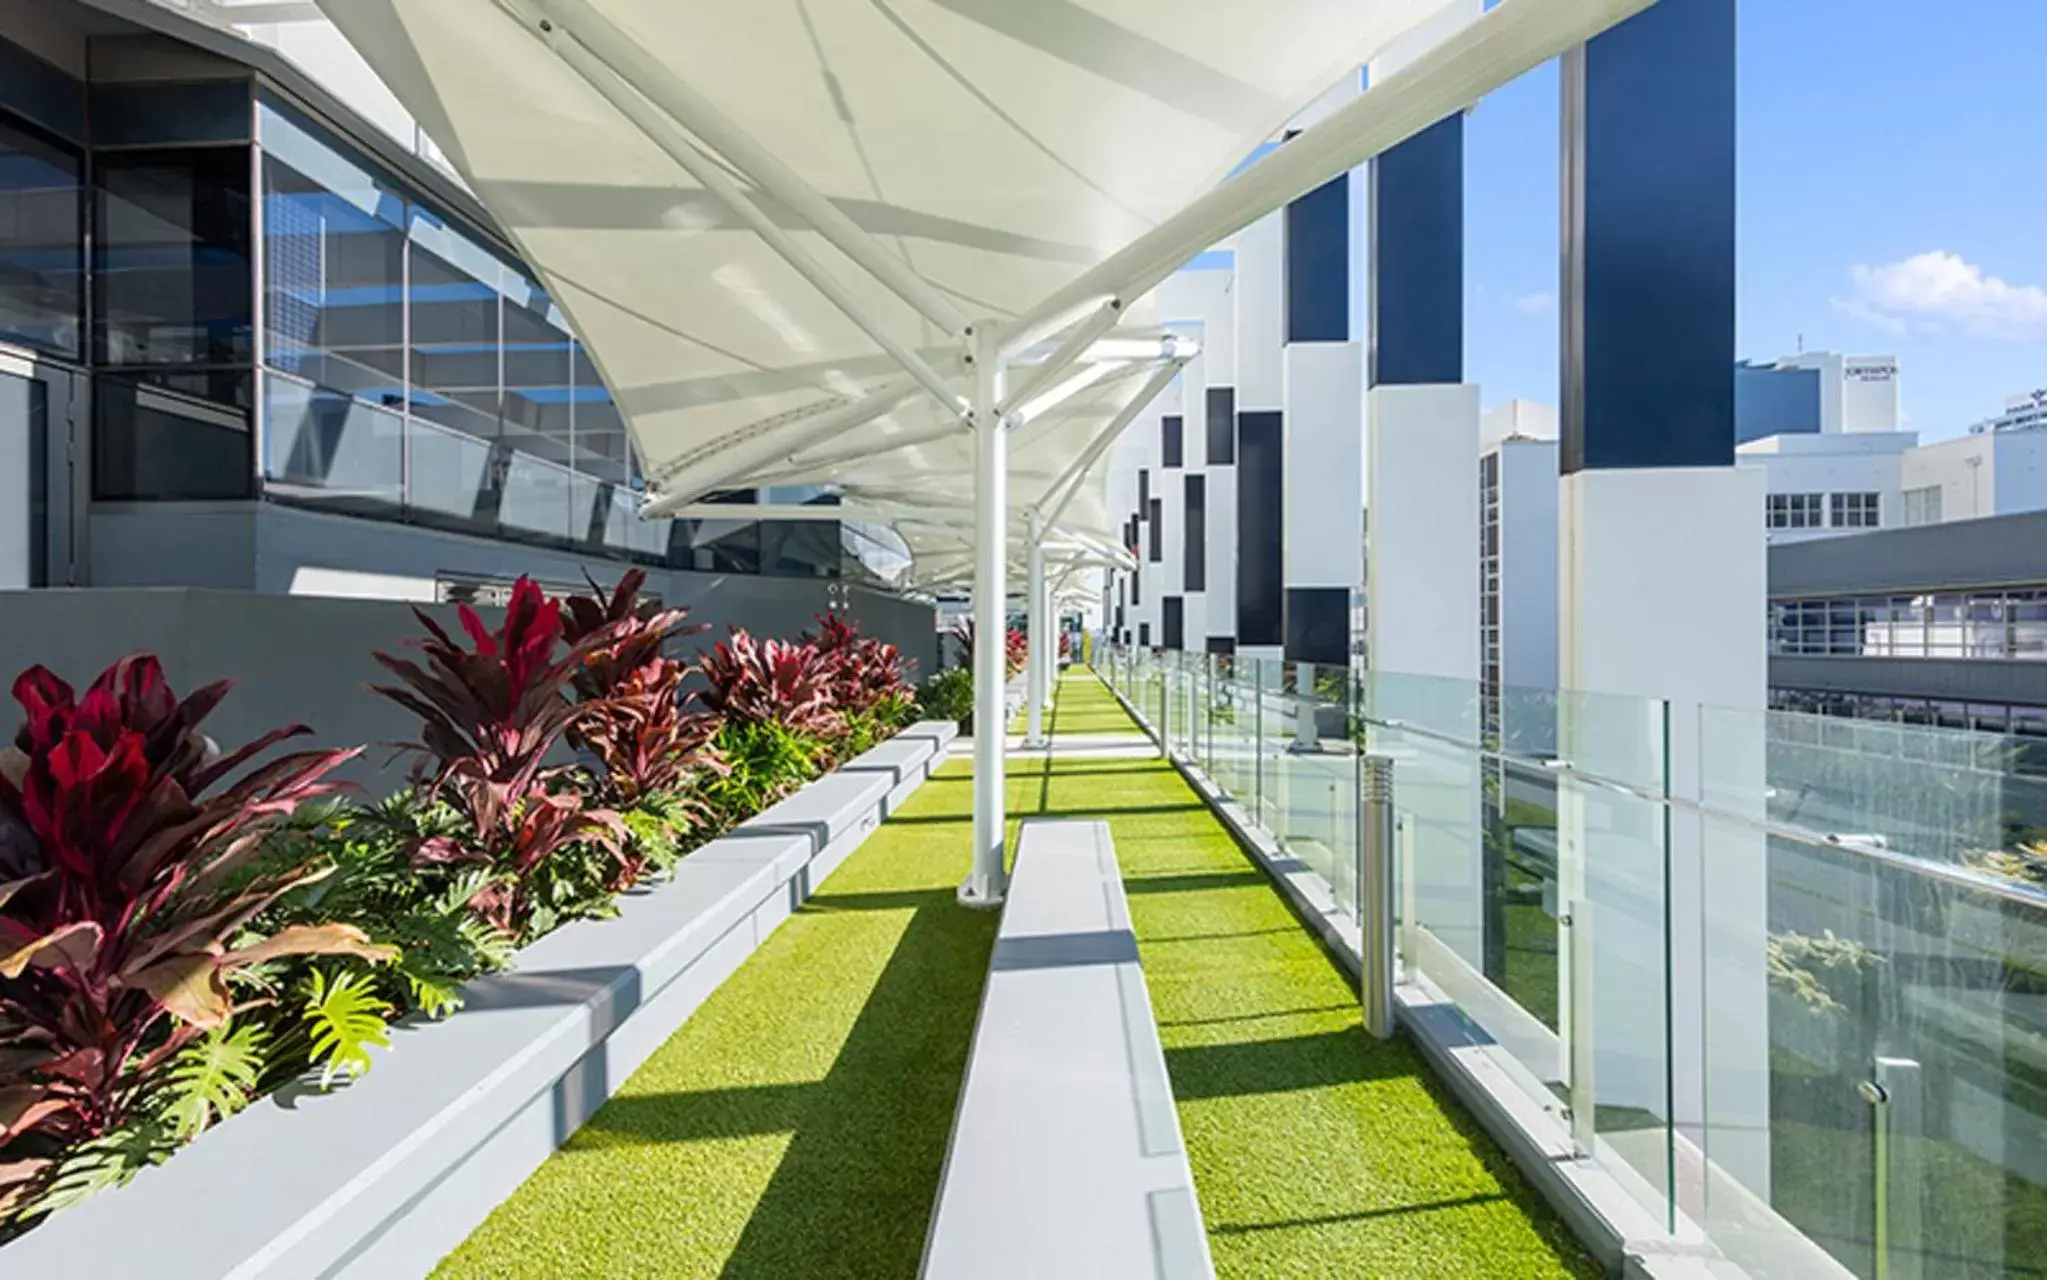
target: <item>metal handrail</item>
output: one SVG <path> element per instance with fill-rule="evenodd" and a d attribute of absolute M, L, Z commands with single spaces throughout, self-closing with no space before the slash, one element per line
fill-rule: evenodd
<path fill-rule="evenodd" d="M 1913 873 L 2047 913 L 2047 890 L 1951 863 L 1944 863 L 1843 836 L 1821 834 L 1755 816 L 1733 813 L 1687 797 L 1669 795 L 1578 769 L 1568 761 L 1524 756 L 1476 745 L 1449 733 L 1393 719 L 1358 715 L 1358 722 L 1429 739 L 1489 760 L 1540 771 L 1599 790 L 1717 820 L 1772 837 L 1847 854 L 1897 870 Z"/>

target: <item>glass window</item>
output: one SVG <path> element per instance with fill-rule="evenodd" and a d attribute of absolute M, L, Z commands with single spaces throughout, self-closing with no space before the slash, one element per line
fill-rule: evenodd
<path fill-rule="evenodd" d="M 179 83 L 115 84 L 95 85 L 91 92 L 91 126 L 94 147 L 177 145 L 247 142 L 250 136 L 250 82 L 245 79 Z"/>
<path fill-rule="evenodd" d="M 262 112 L 266 364 L 331 394 L 352 396 L 379 407 L 402 410 L 406 377 L 404 295 L 406 201 L 390 183 L 353 162 L 322 136 L 266 105 Z"/>
<path fill-rule="evenodd" d="M 1904 522 L 1906 526 L 1916 526 L 1940 523 L 1942 519 L 1942 490 L 1939 484 L 1908 490 L 1903 493 L 1904 507 Z"/>
<path fill-rule="evenodd" d="M 674 568 L 755 575 L 761 572 L 761 527 L 758 522 L 743 520 L 692 520 L 675 520 L 669 562 Z M 744 490 L 708 496 L 705 502 L 749 504 L 756 501 L 756 491 Z"/>
<path fill-rule="evenodd" d="M 509 273 L 502 316 L 504 328 L 503 383 L 503 432 L 508 445 L 564 466 L 572 465 L 575 439 L 575 404 L 573 348 L 566 319 L 539 286 L 515 273 Z"/>
<path fill-rule="evenodd" d="M 96 341 L 98 360 L 107 365 L 248 365 L 253 359 L 253 308 L 250 233 L 249 157 L 245 148 L 220 148 L 110 153 L 97 158 Z"/>
<path fill-rule="evenodd" d="M 607 386 L 585 349 L 578 341 L 572 348 L 575 446 L 575 466 L 581 471 L 620 485 L 638 482 L 633 472 L 631 446 L 624 420 Z"/>
<path fill-rule="evenodd" d="M 75 359 L 82 357 L 84 208 L 83 166 L 79 154 L 23 130 L 0 124 L 0 338 Z"/>
<path fill-rule="evenodd" d="M 425 211 L 415 208 L 411 216 L 410 279 L 407 291 L 411 317 L 410 405 L 414 415 L 490 441 L 500 436 L 501 384 L 501 288 L 506 270 L 493 254 Z"/>
<path fill-rule="evenodd" d="M 105 376 L 95 379 L 93 492 L 100 500 L 193 500 L 246 498 L 251 495 L 254 476 L 248 405 L 250 373 L 151 379 Z M 241 383 L 238 395 L 223 384 L 232 379 Z M 240 404 L 219 403 L 239 398 Z"/>
<path fill-rule="evenodd" d="M 404 421 L 400 414 L 380 409 L 345 394 L 272 372 L 264 375 L 268 493 L 301 501 L 395 509 L 403 504 Z"/>
<path fill-rule="evenodd" d="M 1879 494 L 1872 492 L 1836 493 L 1830 495 L 1831 522 L 1834 527 L 1851 528 L 1873 528 L 1879 526 Z"/>
<path fill-rule="evenodd" d="M 1766 526 L 1777 529 L 1822 527 L 1822 495 L 1817 493 L 1805 494 L 1771 494 L 1766 496 Z"/>

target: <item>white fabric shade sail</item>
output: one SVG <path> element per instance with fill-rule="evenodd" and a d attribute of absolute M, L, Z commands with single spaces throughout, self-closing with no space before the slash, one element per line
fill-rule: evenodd
<path fill-rule="evenodd" d="M 823 482 L 901 532 L 929 585 L 953 576 L 973 545 L 974 437 L 960 415 L 973 384 L 968 327 L 992 321 L 1008 359 L 1055 356 L 1064 368 L 1033 387 L 1029 363 L 1009 369 L 1011 412 L 1077 375 L 1101 379 L 1020 423 L 1011 438 L 1008 507 L 1018 561 L 1028 513 L 1063 504 L 1049 554 L 1108 559 L 1119 536 L 1090 447 L 1164 385 L 1172 343 L 1149 325 L 1143 298 L 1163 275 L 1200 249 L 1646 4 L 1649 0 L 1511 0 L 1227 185 L 1229 171 L 1308 105 L 1451 0 L 322 0 L 323 7 L 448 156 L 566 311 L 609 385 L 646 467 L 653 506 L 674 511 L 715 490 Z"/>

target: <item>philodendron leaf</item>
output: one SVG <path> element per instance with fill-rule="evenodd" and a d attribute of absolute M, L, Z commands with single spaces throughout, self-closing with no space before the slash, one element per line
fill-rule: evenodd
<path fill-rule="evenodd" d="M 391 1008 L 376 995 L 369 978 L 358 972 L 343 972 L 330 980 L 326 970 L 315 970 L 307 987 L 307 1005 L 303 1017 L 312 1026 L 312 1062 L 322 1068 L 322 1088 L 331 1088 L 339 1078 L 355 1079 L 368 1071 L 372 1064 L 369 1048 L 389 1048 L 387 1021 Z"/>
<path fill-rule="evenodd" d="M 209 1125 L 242 1109 L 257 1089 L 263 1067 L 263 1052 L 267 1038 L 261 1027 L 251 1024 L 238 1027 L 222 1025 L 187 1047 L 174 1059 L 165 1082 L 170 1100 L 164 1116 L 173 1136 L 188 1142 Z"/>

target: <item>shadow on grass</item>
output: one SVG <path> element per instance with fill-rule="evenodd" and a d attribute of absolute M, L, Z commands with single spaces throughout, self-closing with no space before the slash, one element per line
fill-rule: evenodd
<path fill-rule="evenodd" d="M 1250 1040 L 1166 1049 L 1166 1057 L 1176 1099 L 1180 1101 L 1289 1092 L 1418 1075 L 1418 1066 L 1412 1054 L 1367 1037 L 1360 1026 L 1271 1040 Z"/>
<path fill-rule="evenodd" d="M 1128 894 L 1159 894 L 1270 886 L 1270 881 L 1262 872 L 1247 868 L 1241 871 L 1189 873 L 1132 877 L 1126 874 L 1125 889 Z"/>
<path fill-rule="evenodd" d="M 815 1082 L 614 1098 L 591 1120 L 586 1140 L 600 1146 L 709 1140 L 767 1133 L 788 1133 L 789 1142 L 721 1274 L 729 1280 L 915 1275 L 921 1257 L 934 1190 L 939 1180 L 996 926 L 994 914 L 960 910 L 948 891 L 822 895 L 805 909 L 828 912 L 913 908 L 913 914 L 826 1076 Z"/>
<path fill-rule="evenodd" d="M 1210 1234 L 1224 1236 L 1251 1234 L 1258 1232 L 1327 1226 L 1421 1213 L 1461 1209 L 1500 1202 L 1508 1198 L 1498 1192 L 1416 1204 L 1390 1206 L 1376 1209 L 1282 1220 L 1267 1223 L 1213 1224 L 1209 1227 Z"/>

